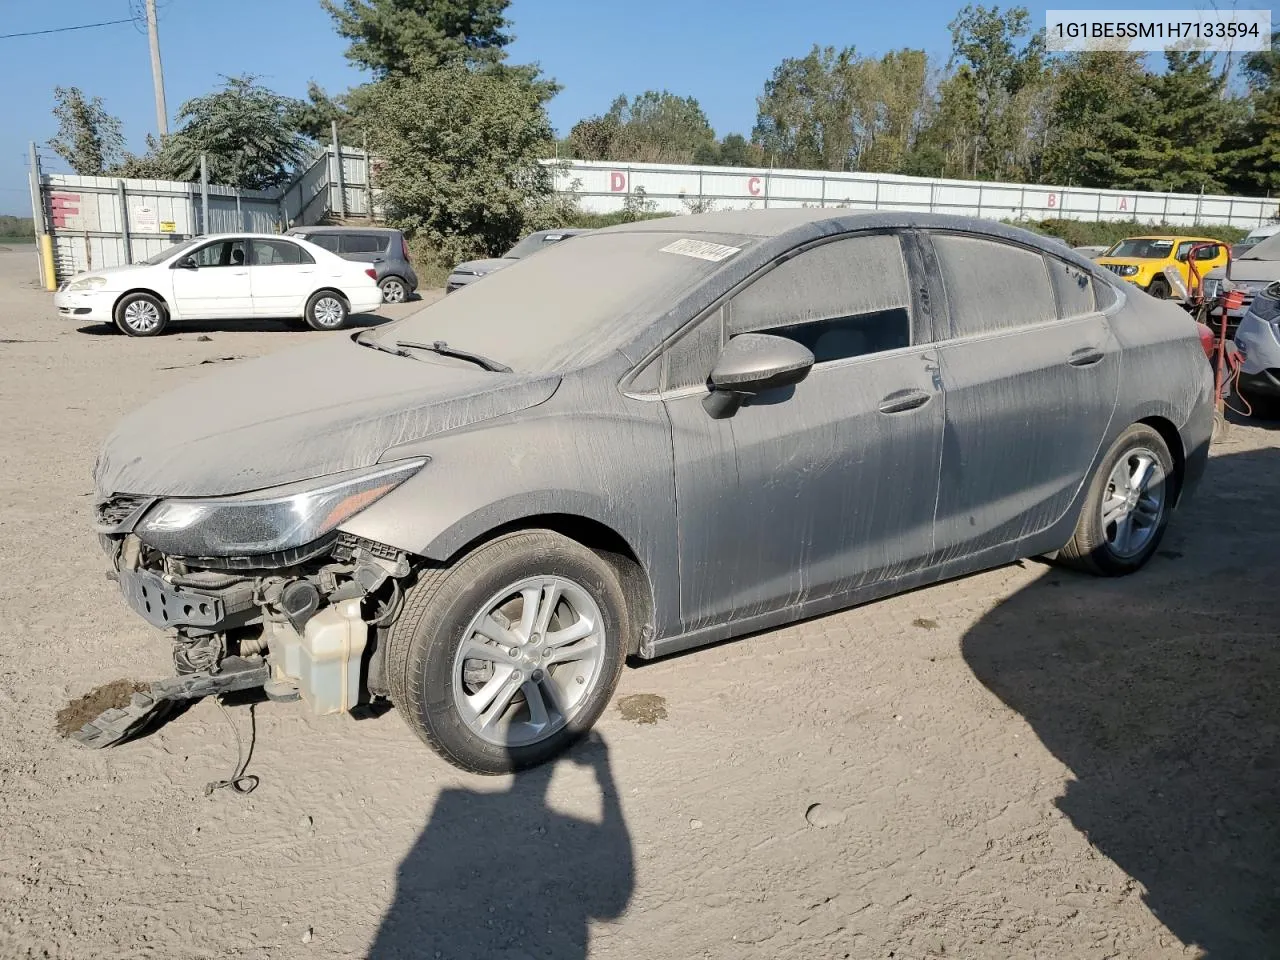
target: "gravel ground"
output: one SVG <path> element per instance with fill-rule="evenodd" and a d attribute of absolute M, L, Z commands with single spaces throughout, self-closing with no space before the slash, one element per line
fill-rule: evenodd
<path fill-rule="evenodd" d="M 560 763 L 512 780 L 464 776 L 429 754 L 394 712 L 373 719 L 310 718 L 297 703 L 230 707 L 239 735 L 256 734 L 249 771 L 262 779 L 251 796 L 204 789 L 226 775 L 236 757 L 236 738 L 216 702 L 202 701 L 146 739 L 101 753 L 81 750 L 55 732 L 56 712 L 101 684 L 166 676 L 169 644 L 128 610 L 108 580 L 90 523 L 90 469 L 100 442 L 120 414 L 206 370 L 322 336 L 267 322 L 188 325 L 155 340 L 133 340 L 59 319 L 33 282 L 30 250 L 0 252 L 0 582 L 0 717 L 0 957 L 265 957 L 924 958 L 1280 957 L 1280 660 L 1273 626 L 1280 439 L 1268 428 L 1237 423 L 1217 445 L 1204 489 L 1177 516 L 1159 556 L 1138 576 L 1106 583 L 1029 562 L 629 670 L 595 738 Z"/>

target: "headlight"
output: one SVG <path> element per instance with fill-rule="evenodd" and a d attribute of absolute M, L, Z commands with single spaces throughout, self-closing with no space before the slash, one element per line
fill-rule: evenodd
<path fill-rule="evenodd" d="M 1119 269 L 1118 273 L 1122 276 L 1134 276 L 1138 274 L 1139 268 L 1135 265 L 1122 265 Z"/>
<path fill-rule="evenodd" d="M 1216 299 L 1223 290 L 1229 289 L 1229 285 L 1219 278 L 1206 278 L 1203 283 L 1203 293 L 1206 299 Z"/>
<path fill-rule="evenodd" d="M 93 276 L 70 281 L 65 288 L 69 291 L 85 291 L 99 289 L 106 286 L 107 282 L 106 278 L 102 277 Z"/>
<path fill-rule="evenodd" d="M 149 510 L 135 529 L 141 541 L 165 554 L 192 557 L 238 556 L 263 554 L 299 547 L 316 540 L 408 479 L 428 461 L 425 457 L 304 481 L 237 496 L 212 498 L 177 498 L 162 500 Z"/>

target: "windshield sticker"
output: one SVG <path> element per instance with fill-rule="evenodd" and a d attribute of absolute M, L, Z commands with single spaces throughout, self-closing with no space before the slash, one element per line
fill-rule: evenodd
<path fill-rule="evenodd" d="M 741 248 L 708 242 L 689 239 L 679 239 L 660 249 L 664 252 L 697 258 L 718 263 L 740 252 Z"/>

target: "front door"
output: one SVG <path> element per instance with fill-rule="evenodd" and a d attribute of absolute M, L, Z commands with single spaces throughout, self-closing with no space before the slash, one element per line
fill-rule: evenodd
<path fill-rule="evenodd" d="M 1049 528 L 1064 515 L 1084 481 L 1108 429 L 1118 399 L 1120 349 L 1107 321 L 1095 305 L 1093 285 L 1086 271 L 1036 251 L 984 238 L 939 233 L 931 238 L 950 313 L 950 336 L 938 344 L 947 407 L 937 517 L 938 560 L 945 561 L 1005 547 L 1010 561 L 1021 555 L 1019 543 Z"/>
<path fill-rule="evenodd" d="M 811 247 L 773 267 L 671 344 L 665 355 L 664 400 L 673 432 L 683 619 L 687 631 L 825 597 L 918 569 L 933 550 L 933 521 L 944 414 L 927 322 L 912 294 L 901 238 L 889 233 L 839 239 Z M 808 377 L 796 386 L 761 395 L 724 419 L 712 419 L 703 405 L 707 378 L 722 343 L 746 332 L 765 332 L 797 339 L 814 351 L 816 362 Z"/>
<path fill-rule="evenodd" d="M 248 243 L 240 238 L 214 241 L 196 249 L 189 255 L 180 259 L 172 268 L 174 305 L 182 319 L 204 318 L 243 317 L 250 315 L 252 306 L 248 265 L 246 261 Z"/>
<path fill-rule="evenodd" d="M 254 315 L 260 317 L 300 317 L 303 313 L 306 300 L 316 288 L 315 263 L 310 253 L 291 241 L 283 239 L 255 240 L 251 243 L 251 259 L 250 274 Z"/>

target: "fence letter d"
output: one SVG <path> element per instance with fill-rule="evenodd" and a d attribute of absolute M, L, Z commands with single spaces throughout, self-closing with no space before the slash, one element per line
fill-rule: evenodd
<path fill-rule="evenodd" d="M 612 171 L 610 174 L 610 190 L 613 192 L 624 192 L 626 189 L 626 177 L 622 172 Z"/>

